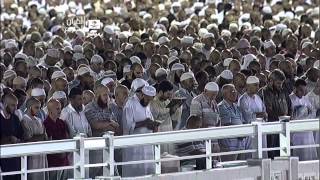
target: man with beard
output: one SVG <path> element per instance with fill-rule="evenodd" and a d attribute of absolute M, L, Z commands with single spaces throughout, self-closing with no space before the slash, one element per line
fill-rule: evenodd
<path fill-rule="evenodd" d="M 269 122 L 279 121 L 279 117 L 282 116 L 290 116 L 291 114 L 291 101 L 288 94 L 284 91 L 283 86 L 282 86 L 285 79 L 285 77 L 284 73 L 280 70 L 276 69 L 277 70 L 272 71 L 268 78 L 269 80 L 267 86 L 261 89 L 258 94 L 262 99 L 265 105 L 267 114 L 268 114 L 267 119 L 268 123 Z M 279 147 L 279 135 L 267 135 L 267 144 L 268 148 L 271 147 Z M 280 155 L 280 151 L 269 151 L 268 154 L 268 158 L 272 158 L 276 157 Z"/>
<path fill-rule="evenodd" d="M 91 127 L 92 131 L 92 135 L 95 137 L 99 137 L 103 136 L 104 133 L 110 131 L 116 132 L 119 126 L 113 113 L 111 110 L 109 103 L 109 91 L 108 87 L 102 84 L 98 84 L 96 88 L 95 89 L 95 96 L 96 94 L 94 101 L 88 104 L 85 108 L 84 112 L 87 119 Z M 102 163 L 103 155 L 102 157 L 102 153 L 101 149 L 96 151 L 90 151 L 90 163 Z M 95 177 L 100 175 L 101 177 L 102 173 L 102 168 L 100 167 L 98 168 L 90 168 L 90 177 Z"/>
<path fill-rule="evenodd" d="M 178 89 L 179 91 L 180 83 L 180 77 L 185 71 L 185 67 L 184 65 L 179 63 L 175 63 L 171 68 L 171 70 L 169 74 L 168 80 L 172 83 L 173 87 L 173 92 L 177 91 Z"/>
<path fill-rule="evenodd" d="M 69 97 L 70 103 L 64 108 L 63 109 L 61 113 L 60 119 L 64 120 L 67 124 L 69 129 L 69 134 L 71 138 L 72 138 L 81 133 L 86 134 L 84 135 L 88 137 L 92 136 L 92 133 L 91 128 L 89 124 L 85 115 L 84 110 L 82 95 L 82 90 L 79 88 L 73 88 L 70 90 Z"/>
<path fill-rule="evenodd" d="M 144 86 L 141 91 L 142 91 L 142 94 L 139 98 L 135 93 L 134 97 L 128 99 L 123 111 L 123 130 L 125 135 L 138 134 L 150 133 L 154 132 L 157 127 L 158 123 L 155 122 L 152 115 L 149 104 L 153 99 L 156 94 L 156 89 L 151 86 Z M 150 144 L 149 146 L 145 146 L 135 147 L 124 149 L 123 154 L 123 162 L 141 160 L 153 159 L 154 154 L 153 153 L 153 148 Z M 140 176 L 154 173 L 154 163 L 144 163 L 146 164 L 130 165 L 124 165 L 122 169 L 122 173 L 123 177 L 127 177 Z"/>
<path fill-rule="evenodd" d="M 284 91 L 289 95 L 290 95 L 294 88 L 294 83 L 295 83 L 293 71 L 293 67 L 291 62 L 287 60 L 285 61 L 280 61 L 279 65 L 279 69 L 283 72 L 286 78 L 284 82 L 283 87 Z"/>
<path fill-rule="evenodd" d="M 129 75 L 124 81 L 123 80 L 121 84 L 125 86 L 129 89 L 131 86 L 132 81 L 137 78 L 142 78 L 143 74 L 143 68 L 141 64 L 137 63 L 133 63 L 131 67 L 131 73 L 132 71 L 131 77 L 131 79 Z"/>
<path fill-rule="evenodd" d="M 87 66 L 85 65 L 80 67 L 79 67 L 77 71 L 77 78 L 73 81 L 70 84 L 70 89 L 76 87 L 80 88 L 82 91 L 87 90 L 92 90 L 94 86 L 94 79 L 91 73 L 91 69 Z"/>
<path fill-rule="evenodd" d="M 4 109 L 1 111 L 0 116 L 0 125 L 1 123 L 0 130 L 0 139 L 0 143 L 1 145 L 8 144 L 12 144 L 19 143 L 22 138 L 23 134 L 22 126 L 21 126 L 19 118 L 14 114 L 15 111 L 17 107 L 18 101 L 18 99 L 12 94 L 7 94 L 3 96 L 3 103 Z M 2 172 L 19 171 L 20 169 L 20 159 L 19 157 L 17 158 L 1 158 L 0 163 L 1 168 Z M 20 175 L 13 175 L 11 176 L 5 176 L 4 175 L 3 180 L 18 180 L 20 179 Z"/>

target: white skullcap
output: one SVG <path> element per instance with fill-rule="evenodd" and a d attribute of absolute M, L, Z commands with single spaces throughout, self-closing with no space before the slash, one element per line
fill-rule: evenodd
<path fill-rule="evenodd" d="M 32 88 L 31 95 L 32 97 L 45 96 L 46 96 L 45 90 L 42 88 L 34 88 L 33 90 Z"/>
<path fill-rule="evenodd" d="M 174 49 L 173 49 L 169 51 L 169 57 L 177 56 L 176 57 L 178 56 L 178 52 Z"/>
<path fill-rule="evenodd" d="M 3 79 L 7 79 L 14 76 L 15 78 L 17 76 L 16 72 L 12 70 L 7 70 L 4 72 Z"/>
<path fill-rule="evenodd" d="M 133 56 L 129 58 L 131 59 L 129 60 L 133 63 L 131 64 L 136 63 L 141 64 L 141 59 L 137 56 Z"/>
<path fill-rule="evenodd" d="M 14 57 L 16 59 L 21 59 L 25 60 L 29 57 L 27 55 L 21 52 L 17 53 Z"/>
<path fill-rule="evenodd" d="M 214 38 L 214 34 L 212 33 L 207 33 L 202 37 L 205 39 L 210 38 Z"/>
<path fill-rule="evenodd" d="M 304 42 L 302 45 L 302 49 L 303 49 L 309 46 L 312 46 L 314 44 L 311 42 Z"/>
<path fill-rule="evenodd" d="M 28 85 L 27 84 L 26 78 L 25 80 L 23 77 L 18 76 L 14 78 L 13 81 L 13 85 L 15 85 L 23 83 L 24 85 Z"/>
<path fill-rule="evenodd" d="M 181 6 L 180 2 L 173 2 L 171 6 L 172 7 L 181 7 Z"/>
<path fill-rule="evenodd" d="M 215 4 L 216 2 L 216 0 L 206 0 L 206 4 L 210 4 L 208 5 L 212 4 Z"/>
<path fill-rule="evenodd" d="M 52 80 L 59 78 L 66 78 L 66 74 L 62 71 L 54 71 L 51 77 L 51 81 Z"/>
<path fill-rule="evenodd" d="M 143 79 L 139 78 L 137 78 L 133 80 L 131 86 L 131 88 L 134 92 L 138 89 L 144 86 L 148 86 L 149 85 L 148 82 Z"/>
<path fill-rule="evenodd" d="M 255 76 L 249 76 L 246 81 L 246 84 L 254 84 L 259 83 L 259 78 L 258 78 Z"/>
<path fill-rule="evenodd" d="M 156 96 L 156 89 L 152 86 L 144 86 L 142 89 L 142 93 L 145 95 L 153 97 L 154 96 Z"/>
<path fill-rule="evenodd" d="M 281 30 L 287 29 L 287 25 L 280 23 L 281 24 L 277 24 L 275 27 L 275 31 L 283 31 Z M 272 28 L 272 27 L 271 26 L 271 28 Z"/>
<path fill-rule="evenodd" d="M 116 78 L 116 73 L 115 72 L 111 70 L 107 70 L 104 74 L 104 77 L 107 77 Z"/>
<path fill-rule="evenodd" d="M 315 65 L 312 67 L 317 68 L 319 69 L 320 67 L 320 60 L 318 60 L 313 64 Z"/>
<path fill-rule="evenodd" d="M 221 77 L 228 80 L 232 80 L 233 78 L 233 73 L 229 70 L 225 70 L 220 74 L 220 78 Z"/>
<path fill-rule="evenodd" d="M 145 13 L 147 14 L 143 15 L 143 19 L 145 20 L 148 19 L 152 19 L 152 15 L 149 13 Z"/>
<path fill-rule="evenodd" d="M 171 63 L 172 63 L 176 61 L 179 61 L 179 58 L 175 56 L 172 56 L 171 58 L 170 56 L 167 62 L 168 67 Z"/>
<path fill-rule="evenodd" d="M 131 71 L 131 65 L 125 65 L 123 68 L 123 73 L 127 73 Z"/>
<path fill-rule="evenodd" d="M 101 82 L 102 85 L 106 86 L 110 83 L 115 81 L 111 78 L 109 77 L 108 77 L 106 78 L 104 78 Z"/>
<path fill-rule="evenodd" d="M 221 33 L 222 38 L 223 36 L 230 37 L 231 36 L 231 32 L 229 30 L 223 29 Z"/>
<path fill-rule="evenodd" d="M 165 17 L 161 17 L 159 20 L 159 22 L 168 22 L 168 19 Z"/>
<path fill-rule="evenodd" d="M 91 72 L 90 68 L 85 66 L 80 67 L 77 71 L 77 75 L 80 76 L 85 75 L 83 74 L 90 73 Z"/>
<path fill-rule="evenodd" d="M 83 31 L 79 29 L 80 30 L 76 30 L 76 32 L 75 32 L 77 36 L 81 37 L 79 38 L 84 38 L 85 36 L 85 32 L 83 32 Z"/>
<path fill-rule="evenodd" d="M 112 26 L 105 26 L 104 28 L 104 32 L 110 35 L 113 35 L 114 34 L 114 30 Z"/>
<path fill-rule="evenodd" d="M 229 65 L 233 59 L 234 58 L 226 58 L 223 63 L 224 68 L 225 67 L 229 67 Z"/>
<path fill-rule="evenodd" d="M 5 43 L 5 49 L 16 48 L 18 47 L 17 43 L 13 40 L 7 40 Z"/>
<path fill-rule="evenodd" d="M 52 99 L 58 100 L 59 99 L 66 99 L 67 97 L 66 98 L 66 93 L 63 91 L 55 91 L 52 96 Z"/>
<path fill-rule="evenodd" d="M 58 49 L 48 49 L 47 52 L 47 56 L 55 58 L 59 58 L 59 55 L 60 53 Z"/>
<path fill-rule="evenodd" d="M 201 38 L 205 37 L 203 36 L 208 33 L 208 30 L 204 28 L 200 28 L 198 32 L 199 37 Z"/>
<path fill-rule="evenodd" d="M 275 43 L 271 40 L 264 42 L 264 48 L 266 49 L 272 47 L 276 47 Z"/>
<path fill-rule="evenodd" d="M 120 32 L 118 35 L 119 39 L 128 39 L 129 36 L 124 32 Z"/>
<path fill-rule="evenodd" d="M 184 44 L 193 44 L 194 38 L 190 36 L 185 36 L 181 39 L 181 43 Z"/>
<path fill-rule="evenodd" d="M 230 23 L 229 28 L 230 32 L 233 33 L 238 32 L 238 25 L 235 23 Z"/>
<path fill-rule="evenodd" d="M 159 77 L 163 75 L 167 75 L 167 71 L 163 68 L 158 68 L 155 73 L 155 77 Z"/>
<path fill-rule="evenodd" d="M 171 71 L 181 70 L 185 71 L 185 68 L 183 64 L 179 63 L 174 63 L 171 68 Z"/>
<path fill-rule="evenodd" d="M 63 49 L 64 53 L 69 52 L 73 52 L 73 48 L 70 46 L 65 46 Z"/>
<path fill-rule="evenodd" d="M 211 30 L 213 28 L 218 28 L 218 25 L 214 23 L 207 25 L 206 29 L 207 28 L 209 30 Z"/>
<path fill-rule="evenodd" d="M 92 55 L 91 62 L 90 60 L 91 64 L 96 64 L 103 63 L 103 59 L 100 55 L 96 54 L 93 56 Z"/>
<path fill-rule="evenodd" d="M 158 42 L 161 46 L 162 44 L 170 42 L 169 38 L 165 36 L 163 36 L 159 38 L 158 41 Z"/>
<path fill-rule="evenodd" d="M 259 26 L 255 26 L 252 30 L 256 31 L 261 32 L 261 28 Z"/>
<path fill-rule="evenodd" d="M 304 11 L 304 7 L 300 5 L 295 8 L 295 13 L 303 13 Z"/>
<path fill-rule="evenodd" d="M 266 14 L 272 14 L 272 10 L 270 6 L 265 6 L 262 8 L 262 12 Z"/>
<path fill-rule="evenodd" d="M 194 74 L 191 72 L 185 72 L 187 73 L 183 73 L 180 78 L 180 81 L 183 81 L 189 79 L 194 79 Z"/>
<path fill-rule="evenodd" d="M 125 46 L 125 50 L 132 49 L 133 48 L 133 44 L 128 44 Z"/>
<path fill-rule="evenodd" d="M 56 25 L 51 28 L 51 32 L 54 33 L 58 31 L 58 30 L 62 28 L 62 26 L 58 25 Z"/>
<path fill-rule="evenodd" d="M 255 55 L 251 54 L 248 54 L 242 57 L 242 61 L 243 65 L 242 65 L 241 69 L 247 69 L 249 65 L 252 61 L 257 61 L 257 57 Z"/>
<path fill-rule="evenodd" d="M 37 1 L 32 0 L 28 2 L 28 7 L 35 6 L 38 8 L 39 4 Z"/>
<path fill-rule="evenodd" d="M 294 13 L 290 11 L 286 11 L 288 12 L 285 12 L 285 17 L 289 19 L 290 20 L 294 18 Z"/>
<path fill-rule="evenodd" d="M 85 11 L 82 9 L 78 9 L 76 12 L 77 17 L 78 16 L 85 15 Z"/>
<path fill-rule="evenodd" d="M 80 59 L 85 58 L 85 56 L 81 53 L 74 53 L 72 59 L 76 61 Z"/>
<path fill-rule="evenodd" d="M 83 53 L 83 47 L 80 45 L 75 45 L 73 49 L 75 53 Z"/>
<path fill-rule="evenodd" d="M 214 91 L 215 92 L 219 91 L 219 87 L 217 83 L 215 82 L 209 82 L 205 85 L 205 89 L 209 91 Z"/>

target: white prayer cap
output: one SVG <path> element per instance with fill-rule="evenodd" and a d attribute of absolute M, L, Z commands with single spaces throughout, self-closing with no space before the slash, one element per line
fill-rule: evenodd
<path fill-rule="evenodd" d="M 76 29 L 76 35 L 80 37 L 80 38 L 84 38 L 85 36 L 85 32 L 81 31 L 83 30 L 78 29 L 77 31 Z"/>
<path fill-rule="evenodd" d="M 165 17 L 161 17 L 159 20 L 159 22 L 168 22 L 168 19 Z"/>
<path fill-rule="evenodd" d="M 203 36 L 208 33 L 208 30 L 204 28 L 200 28 L 198 32 L 199 37 L 201 38 L 205 37 Z"/>
<path fill-rule="evenodd" d="M 194 74 L 191 72 L 185 72 L 187 73 L 183 73 L 180 78 L 180 81 L 183 81 L 189 79 L 194 79 Z"/>
<path fill-rule="evenodd" d="M 179 58 L 175 56 L 172 56 L 171 58 L 170 56 L 167 62 L 168 67 L 171 63 L 172 63 L 176 61 L 179 61 Z"/>
<path fill-rule="evenodd" d="M 76 12 L 77 17 L 78 16 L 85 15 L 85 11 L 82 9 L 78 9 Z"/>
<path fill-rule="evenodd" d="M 52 99 L 58 100 L 59 99 L 66 99 L 67 97 L 66 98 L 66 93 L 63 91 L 55 91 L 52 96 Z"/>
<path fill-rule="evenodd" d="M 174 49 L 171 49 L 169 52 L 169 57 L 177 56 L 176 57 L 178 56 L 178 52 Z"/>
<path fill-rule="evenodd" d="M 116 78 L 117 76 L 115 72 L 111 70 L 107 70 L 104 74 L 104 77 Z"/>
<path fill-rule="evenodd" d="M 295 8 L 295 13 L 303 13 L 304 11 L 304 7 L 300 5 Z"/>
<path fill-rule="evenodd" d="M 143 79 L 139 78 L 137 78 L 133 80 L 131 86 L 131 88 L 134 92 L 138 89 L 144 86 L 148 86 L 149 85 L 148 82 Z"/>
<path fill-rule="evenodd" d="M 214 34 L 212 33 L 207 33 L 202 37 L 205 39 L 210 38 L 214 38 Z"/>
<path fill-rule="evenodd" d="M 292 34 L 292 30 L 288 28 L 286 29 L 284 29 L 281 34 L 283 36 L 281 37 L 285 37 L 289 34 Z"/>
<path fill-rule="evenodd" d="M 181 3 L 179 2 L 173 2 L 171 6 L 172 7 L 181 7 Z"/>
<path fill-rule="evenodd" d="M 156 89 L 152 86 L 144 86 L 142 89 L 142 93 L 145 95 L 153 97 L 154 96 L 156 96 Z"/>
<path fill-rule="evenodd" d="M 59 58 L 59 55 L 60 53 L 58 49 L 55 49 L 51 48 L 53 49 L 48 49 L 47 52 L 47 56 L 55 58 Z"/>
<path fill-rule="evenodd" d="M 90 73 L 91 72 L 90 68 L 86 66 L 84 66 L 80 67 L 77 71 L 77 75 L 80 76 L 85 75 L 83 74 Z"/>
<path fill-rule="evenodd" d="M 224 37 L 224 36 L 229 37 L 231 36 L 231 32 L 229 30 L 223 29 L 221 33 L 221 36 Z"/>
<path fill-rule="evenodd" d="M 56 25 L 52 27 L 51 30 L 52 33 L 56 33 L 58 30 L 62 28 L 62 26 L 58 25 Z"/>
<path fill-rule="evenodd" d="M 221 77 L 228 80 L 232 80 L 233 78 L 233 73 L 229 70 L 225 70 L 220 74 L 220 78 Z"/>
<path fill-rule="evenodd" d="M 115 81 L 111 78 L 109 77 L 108 77 L 106 78 L 104 78 L 101 82 L 102 85 L 106 86 L 110 83 Z"/>
<path fill-rule="evenodd" d="M 246 81 L 246 84 L 255 84 L 259 83 L 259 78 L 258 78 L 255 76 L 249 76 Z"/>
<path fill-rule="evenodd" d="M 147 14 L 143 15 L 143 19 L 145 20 L 148 19 L 152 19 L 152 15 L 149 13 L 145 13 Z"/>
<path fill-rule="evenodd" d="M 317 68 L 319 69 L 320 67 L 320 60 L 318 60 L 313 64 L 315 65 L 312 67 Z"/>
<path fill-rule="evenodd" d="M 164 36 L 163 36 L 158 39 L 158 43 L 161 45 L 165 43 L 168 43 L 170 41 L 168 37 Z"/>
<path fill-rule="evenodd" d="M 16 59 L 21 59 L 25 60 L 29 57 L 27 55 L 21 52 L 17 53 L 14 57 Z"/>
<path fill-rule="evenodd" d="M 18 47 L 17 42 L 16 44 L 15 40 L 9 40 L 5 41 L 5 49 L 16 48 Z"/>
<path fill-rule="evenodd" d="M 216 2 L 216 0 L 206 0 L 206 4 L 215 4 Z"/>
<path fill-rule="evenodd" d="M 183 64 L 179 63 L 174 63 L 171 68 L 171 71 L 181 70 L 185 71 L 185 68 Z"/>
<path fill-rule="evenodd" d="M 242 64 L 243 62 L 241 69 L 247 69 L 249 65 L 252 61 L 257 61 L 257 57 L 255 55 L 251 54 L 247 54 L 243 56 L 242 59 Z"/>
<path fill-rule="evenodd" d="M 110 35 L 113 35 L 114 33 L 114 28 L 113 30 L 112 26 L 105 26 L 104 28 L 104 32 Z"/>
<path fill-rule="evenodd" d="M 96 54 L 94 55 L 93 55 L 90 62 L 92 63 L 90 64 L 96 64 L 103 63 L 103 59 L 100 55 Z"/>
<path fill-rule="evenodd" d="M 272 14 L 272 10 L 270 6 L 265 6 L 262 8 L 262 12 L 266 14 Z"/>
<path fill-rule="evenodd" d="M 35 6 L 38 8 L 39 4 L 37 1 L 32 0 L 28 2 L 28 7 Z"/>
<path fill-rule="evenodd" d="M 261 32 L 261 28 L 259 26 L 255 26 L 252 30 L 256 31 Z"/>
<path fill-rule="evenodd" d="M 52 80 L 59 78 L 66 78 L 66 74 L 62 71 L 54 71 L 51 77 L 51 81 Z"/>
<path fill-rule="evenodd" d="M 193 44 L 194 38 L 190 36 L 185 36 L 181 39 L 181 43 L 184 44 Z"/>
<path fill-rule="evenodd" d="M 137 56 L 133 56 L 129 58 L 131 59 L 129 60 L 133 63 L 131 64 L 136 63 L 141 64 L 141 59 Z"/>
<path fill-rule="evenodd" d="M 14 76 L 15 78 L 17 76 L 16 72 L 12 70 L 7 70 L 4 72 L 3 79 L 7 79 Z"/>
<path fill-rule="evenodd" d="M 287 29 L 287 25 L 280 23 L 279 25 L 278 23 L 275 27 L 275 31 L 281 31 L 285 29 Z"/>
<path fill-rule="evenodd" d="M 133 48 L 133 44 L 129 44 L 131 43 L 128 44 L 125 46 L 125 50 L 132 49 Z"/>
<path fill-rule="evenodd" d="M 83 47 L 80 45 L 75 45 L 73 49 L 75 53 L 83 53 Z"/>
<path fill-rule="evenodd" d="M 265 42 L 264 43 L 264 48 L 266 49 L 272 47 L 276 47 L 275 42 L 274 44 L 273 40 L 269 40 Z"/>
<path fill-rule="evenodd" d="M 45 90 L 42 88 L 34 88 L 33 90 L 32 88 L 31 95 L 32 97 L 45 96 L 46 96 Z"/>
<path fill-rule="evenodd" d="M 214 23 L 207 25 L 206 29 L 207 28 L 209 30 L 214 29 L 212 28 L 217 28 L 218 30 L 218 25 Z"/>
<path fill-rule="evenodd" d="M 238 32 L 238 25 L 235 23 L 230 23 L 229 27 L 229 31 L 232 33 Z"/>
<path fill-rule="evenodd" d="M 226 58 L 223 63 L 224 68 L 225 67 L 229 67 L 229 65 L 233 59 L 234 58 Z"/>
<path fill-rule="evenodd" d="M 26 85 L 27 85 L 27 83 L 26 79 L 23 78 L 23 77 L 18 76 L 14 78 L 13 81 L 13 85 L 20 84 L 24 83 L 22 84 Z"/>
<path fill-rule="evenodd" d="M 119 39 L 128 39 L 129 36 L 124 32 L 120 32 L 118 35 Z"/>
<path fill-rule="evenodd" d="M 125 65 L 123 68 L 123 73 L 127 73 L 131 71 L 131 65 Z"/>
<path fill-rule="evenodd" d="M 219 91 L 219 87 L 217 83 L 215 82 L 209 82 L 205 85 L 205 89 L 209 91 L 214 91 L 215 92 Z"/>
<path fill-rule="evenodd" d="M 159 77 L 163 75 L 167 75 L 167 71 L 163 68 L 158 68 L 155 73 L 155 77 Z"/>
<path fill-rule="evenodd" d="M 309 46 L 313 46 L 313 43 L 311 42 L 304 42 L 302 45 L 302 49 L 303 49 Z"/>
<path fill-rule="evenodd" d="M 81 53 L 74 53 L 72 59 L 76 61 L 80 59 L 85 58 L 85 56 Z"/>
<path fill-rule="evenodd" d="M 295 17 L 294 16 L 293 12 L 289 11 L 285 12 L 286 19 L 287 17 L 290 21 L 291 20 Z"/>
<path fill-rule="evenodd" d="M 70 46 L 65 46 L 63 49 L 64 53 L 69 52 L 73 52 L 73 48 Z"/>

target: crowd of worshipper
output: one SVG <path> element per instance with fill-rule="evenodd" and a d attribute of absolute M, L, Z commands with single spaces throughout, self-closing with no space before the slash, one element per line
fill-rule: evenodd
<path fill-rule="evenodd" d="M 274 122 L 287 118 L 291 121 L 320 118 L 320 72 L 319 68 L 320 52 L 319 9 L 315 0 L 260 0 L 226 1 L 212 0 L 201 1 L 176 0 L 144 0 L 67 1 L 63 3 L 53 1 L 3 0 L 1 6 L 0 56 L 1 128 L 1 145 L 66 139 L 73 138 L 81 134 L 87 137 L 100 137 L 110 130 L 116 136 L 196 129 L 247 124 L 254 122 Z M 68 166 L 73 164 L 73 157 L 71 153 L 41 154 L 28 157 L 27 169 Z M 201 141 L 172 144 L 162 144 L 161 149 L 162 158 L 205 154 L 205 143 Z M 115 162 L 122 162 L 154 159 L 154 150 L 152 145 L 115 150 Z M 212 149 L 214 153 L 253 149 L 252 137 L 212 140 Z M 155 163 L 117 166 L 115 174 L 123 177 L 138 176 L 155 173 Z M 291 145 L 310 145 L 319 144 L 319 132 L 314 132 L 291 133 Z M 27 179 L 36 180 L 58 180 L 72 177 L 72 171 L 60 170 L 57 171 L 30 173 Z M 300 161 L 317 159 L 320 155 L 318 148 L 292 149 L 292 156 L 298 156 Z M 1 158 L 1 172 L 17 171 L 21 169 L 20 158 Z M 92 30 L 80 24 L 66 25 L 66 19 L 84 17 L 88 20 L 98 20 L 100 29 Z M 197 169 L 206 169 L 206 158 L 182 160 L 176 166 Z M 219 162 L 252 159 L 251 153 L 213 157 L 214 168 Z M 279 135 L 263 135 L 262 144 L 264 148 L 279 147 Z M 103 151 L 95 150 L 88 153 L 90 163 L 103 163 Z M 90 168 L 90 177 L 102 176 L 103 168 Z M 280 152 L 276 150 L 262 153 L 264 158 L 273 158 L 279 156 Z M 5 180 L 21 179 L 19 174 L 1 177 Z"/>

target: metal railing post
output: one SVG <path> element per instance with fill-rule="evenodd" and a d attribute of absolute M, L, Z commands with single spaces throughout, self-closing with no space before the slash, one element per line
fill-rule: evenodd
<path fill-rule="evenodd" d="M 84 140 L 84 134 L 80 134 L 77 136 L 73 138 L 77 140 L 77 151 L 73 153 L 73 157 L 74 175 L 74 179 L 80 179 L 85 178 L 85 166 L 84 168 L 85 161 L 85 157 Z"/>
<path fill-rule="evenodd" d="M 283 126 L 284 132 L 280 133 L 279 135 L 280 141 L 279 139 L 280 143 L 280 156 L 290 156 L 290 122 L 283 122 Z"/>
<path fill-rule="evenodd" d="M 158 162 L 155 162 L 155 174 L 157 175 L 161 174 L 161 161 L 160 163 L 161 157 L 161 148 L 160 144 L 156 144 L 155 146 L 154 144 L 154 154 L 155 160 Z"/>
<path fill-rule="evenodd" d="M 103 137 L 105 140 L 106 146 L 103 150 L 103 163 L 108 164 L 103 166 L 103 176 L 107 177 L 111 177 L 114 176 L 115 167 L 114 166 L 114 132 L 110 131 L 107 131 L 103 136 Z"/>
<path fill-rule="evenodd" d="M 206 160 L 206 169 L 212 169 L 212 155 L 211 157 L 212 150 L 212 146 L 211 139 L 207 139 L 209 140 L 205 140 L 206 150 L 206 157 L 207 155 Z"/>
<path fill-rule="evenodd" d="M 28 166 L 27 168 L 27 156 L 22 156 L 21 159 L 21 170 L 23 173 L 21 175 L 21 180 L 27 180 L 27 174 L 28 176 L 27 170 Z"/>
<path fill-rule="evenodd" d="M 253 136 L 252 143 L 254 148 L 257 149 L 257 152 L 253 153 L 253 159 L 261 159 L 263 158 L 262 141 L 262 137 L 261 122 L 252 122 L 253 125 L 255 125 L 255 135 Z"/>

